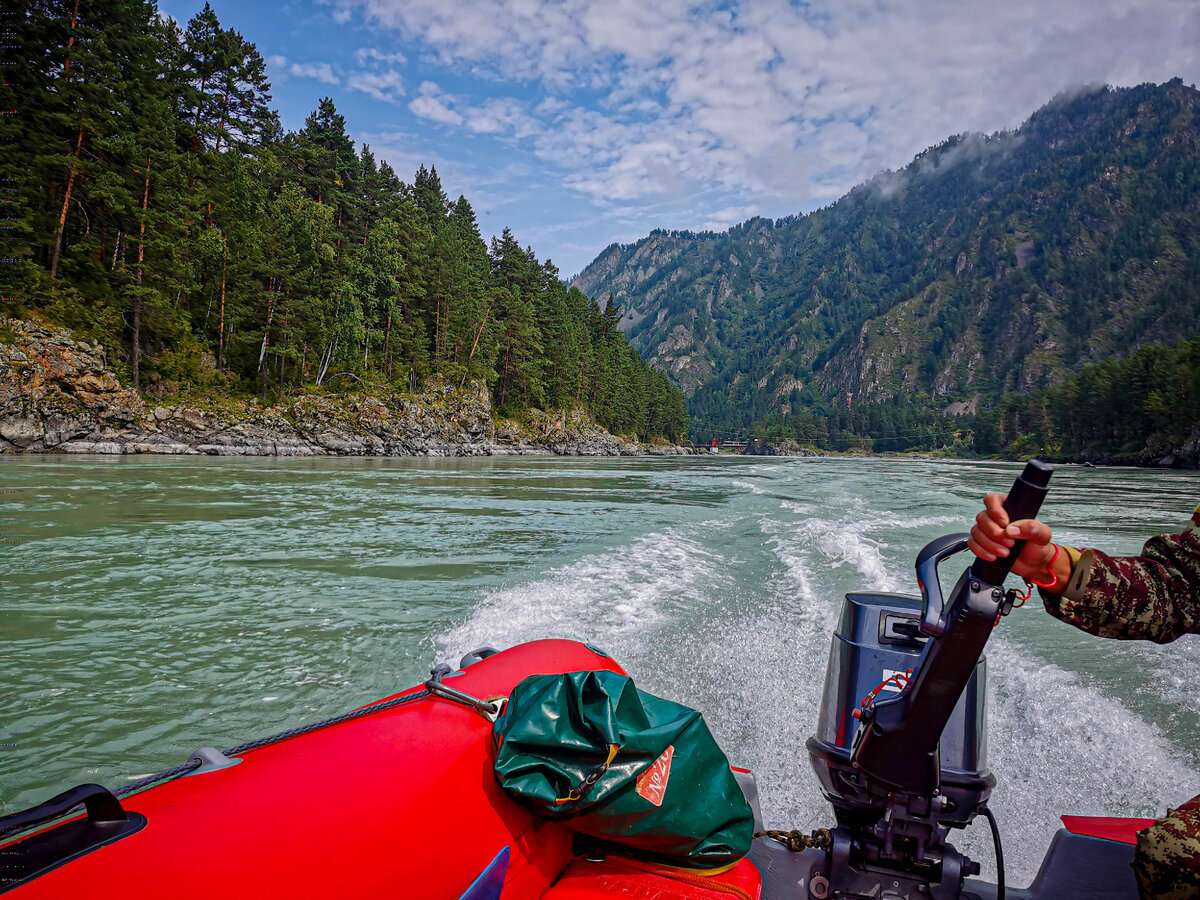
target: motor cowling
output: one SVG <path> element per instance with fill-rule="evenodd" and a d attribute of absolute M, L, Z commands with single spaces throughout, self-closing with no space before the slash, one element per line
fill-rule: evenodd
<path fill-rule="evenodd" d="M 879 792 L 851 762 L 852 748 L 863 719 L 856 717 L 865 699 L 878 687 L 898 675 L 878 693 L 877 700 L 896 696 L 907 674 L 916 671 L 928 639 L 920 630 L 923 602 L 916 596 L 867 592 L 847 594 L 839 624 L 832 639 L 817 730 L 807 743 L 810 759 L 827 799 L 831 802 L 841 825 L 869 825 L 882 816 L 887 805 L 880 802 Z M 942 826 L 961 827 L 968 825 L 993 788 L 996 780 L 986 766 L 986 659 L 981 656 L 939 739 L 938 758 L 940 777 L 937 796 L 929 798 L 929 818 Z"/>

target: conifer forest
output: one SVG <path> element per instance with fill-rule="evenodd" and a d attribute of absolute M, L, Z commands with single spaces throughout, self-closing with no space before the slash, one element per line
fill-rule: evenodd
<path fill-rule="evenodd" d="M 153 383 L 216 396 L 256 396 L 269 403 L 302 391 L 420 390 L 431 377 L 459 386 L 483 381 L 499 414 L 520 418 L 529 409 L 584 409 L 611 432 L 680 441 L 689 431 L 684 398 L 667 377 L 644 363 L 619 331 L 620 307 L 567 287 L 555 266 L 506 230 L 486 244 L 467 197 L 450 198 L 434 167 L 420 167 L 410 183 L 353 138 L 333 99 L 322 98 L 297 132 L 280 127 L 262 54 L 206 6 L 184 24 L 163 16 L 149 0 L 36 0 L 7 15 L 10 43 L 24 47 L 27 65 L 7 68 L 0 135 L 5 170 L 8 285 L 3 302 L 5 315 L 40 317 L 108 347 L 110 364 L 124 383 L 145 392 Z"/>

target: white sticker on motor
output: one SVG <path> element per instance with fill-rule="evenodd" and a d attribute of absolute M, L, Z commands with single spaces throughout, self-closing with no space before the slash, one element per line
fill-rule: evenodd
<path fill-rule="evenodd" d="M 883 669 L 883 680 L 886 682 L 882 689 L 885 692 L 899 693 L 901 688 L 897 687 L 897 683 L 902 685 L 906 683 L 907 679 L 907 670 L 897 670 Z M 900 676 L 894 680 L 893 676 Z"/>

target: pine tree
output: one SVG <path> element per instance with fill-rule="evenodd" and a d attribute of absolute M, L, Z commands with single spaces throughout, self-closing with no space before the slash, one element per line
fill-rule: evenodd
<path fill-rule="evenodd" d="M 182 29 L 144 0 L 35 0 L 11 22 L 11 34 L 24 45 L 50 48 L 16 71 L 0 90 L 24 114 L 0 119 L 3 160 L 12 161 L 11 143 L 30 155 L 17 189 L 24 215 L 8 229 L 9 247 L 27 257 L 28 297 L 5 300 L 9 313 L 35 306 L 42 315 L 107 343 L 121 373 L 139 390 L 171 378 L 191 387 L 216 385 L 281 401 L 288 390 L 312 384 L 336 391 L 382 383 L 417 391 L 431 375 L 459 386 L 480 379 L 504 414 L 523 415 L 530 407 L 596 406 L 601 420 L 644 437 L 675 427 L 682 398 L 629 351 L 610 307 L 607 316 L 506 229 L 488 250 L 466 197 L 450 204 L 436 169 L 421 167 L 409 186 L 365 146 L 358 152 L 332 100 L 325 97 L 297 133 L 280 135 L 260 52 L 206 6 Z"/>

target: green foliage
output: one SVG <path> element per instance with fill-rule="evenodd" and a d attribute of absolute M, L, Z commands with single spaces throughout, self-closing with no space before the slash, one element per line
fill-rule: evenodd
<path fill-rule="evenodd" d="M 191 389 L 282 397 L 285 392 L 390 384 L 413 390 L 434 374 L 461 387 L 469 380 L 485 381 L 503 413 L 519 416 L 532 407 L 588 408 L 603 425 L 644 438 L 682 439 L 688 428 L 682 395 L 641 360 L 588 298 L 563 284 L 553 263 L 540 261 L 507 230 L 488 251 L 467 198 L 450 201 L 435 169 L 422 166 L 409 186 L 365 146 L 358 150 L 331 98 L 323 98 L 300 131 L 281 135 L 263 59 L 253 44 L 224 26 L 207 3 L 183 28 L 159 15 L 152 0 L 33 0 L 13 17 L 12 42 L 45 49 L 0 87 L 3 101 L 22 115 L 0 119 L 0 148 L 7 171 L 25 173 L 18 185 L 22 215 L 11 230 L 10 254 L 26 259 L 22 296 L 3 302 L 8 314 L 37 313 L 110 347 L 110 363 L 139 389 L 146 369 Z"/>
<path fill-rule="evenodd" d="M 1076 456 L 1085 451 L 1093 454 L 1136 455 L 1148 448 L 1161 453 L 1180 446 L 1192 438 L 1200 422 L 1200 336 L 1168 346 L 1146 346 L 1122 359 L 1089 365 L 1058 387 L 1030 395 L 1007 395 L 989 416 L 995 426 L 991 449 L 1017 455 L 1028 450 L 1052 456 Z"/>
<path fill-rule="evenodd" d="M 880 403 L 831 408 L 812 397 L 793 416 L 769 416 L 749 431 L 752 437 L 770 441 L 788 438 L 834 450 L 860 450 L 868 444 L 876 451 L 934 450 L 957 456 L 1001 455 L 1013 458 L 1045 457 L 1074 459 L 1081 456 L 1140 457 L 1147 453 L 1163 455 L 1195 438 L 1200 428 L 1200 336 L 1168 346 L 1146 346 L 1125 357 L 1088 365 L 1059 386 L 1028 394 L 1012 393 L 970 415 L 952 417 L 900 397 Z"/>
<path fill-rule="evenodd" d="M 196 388 L 206 388 L 222 382 L 222 377 L 206 358 L 211 359 L 203 343 L 191 334 L 184 334 L 175 344 L 166 348 L 156 357 L 155 362 L 158 373 L 163 377 L 181 383 L 186 383 Z"/>

